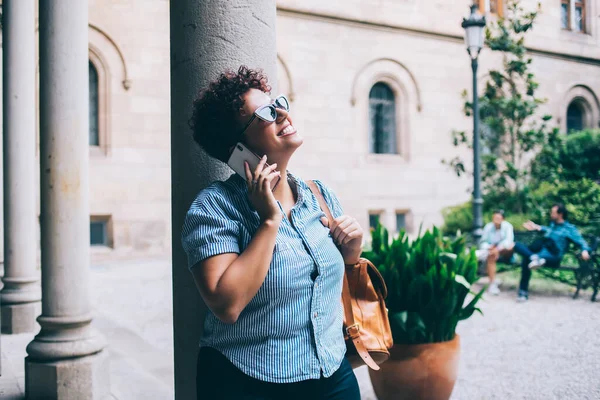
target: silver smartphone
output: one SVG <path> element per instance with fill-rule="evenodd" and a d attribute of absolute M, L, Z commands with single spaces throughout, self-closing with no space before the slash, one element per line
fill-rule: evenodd
<path fill-rule="evenodd" d="M 248 162 L 251 172 L 254 172 L 260 161 L 262 158 L 250 150 L 243 144 L 241 142 L 236 144 L 232 153 L 227 163 L 233 170 L 245 180 L 246 180 L 246 176 L 244 162 Z M 274 190 L 279 183 L 280 177 L 276 177 L 271 183 L 271 190 Z M 265 168 L 270 165 L 265 164 Z"/>

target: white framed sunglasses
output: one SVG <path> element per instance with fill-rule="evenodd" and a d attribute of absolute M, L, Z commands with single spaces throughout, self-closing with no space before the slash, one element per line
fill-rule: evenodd
<path fill-rule="evenodd" d="M 264 105 L 259 107 L 254 111 L 252 116 L 246 124 L 243 129 L 240 133 L 240 136 L 245 132 L 253 121 L 258 118 L 266 122 L 274 122 L 277 118 L 277 108 L 284 110 L 287 112 L 290 110 L 290 106 L 289 101 L 285 95 L 281 95 L 276 97 L 272 103 Z"/>

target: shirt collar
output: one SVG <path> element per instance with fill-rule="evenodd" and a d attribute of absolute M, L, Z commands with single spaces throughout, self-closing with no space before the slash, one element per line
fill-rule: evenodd
<path fill-rule="evenodd" d="M 297 199 L 296 203 L 294 207 L 300 206 L 304 203 L 305 199 L 306 191 L 310 191 L 309 187 L 308 187 L 304 181 L 292 173 L 287 169 L 287 178 L 292 188 L 297 193 Z M 228 180 L 239 189 L 242 194 L 247 195 L 248 190 L 245 179 L 236 173 L 234 173 Z"/>
<path fill-rule="evenodd" d="M 296 203 L 294 207 L 299 207 L 304 203 L 306 190 L 310 190 L 306 184 L 303 180 L 296 176 L 288 170 L 287 173 L 288 180 L 291 186 L 292 186 L 292 190 L 295 190 L 297 197 Z"/>

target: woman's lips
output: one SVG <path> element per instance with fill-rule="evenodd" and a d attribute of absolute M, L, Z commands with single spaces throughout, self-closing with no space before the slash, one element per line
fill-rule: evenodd
<path fill-rule="evenodd" d="M 292 135 L 296 133 L 296 129 L 291 125 L 288 125 L 286 128 L 282 129 L 278 135 L 278 137 L 283 137 Z"/>

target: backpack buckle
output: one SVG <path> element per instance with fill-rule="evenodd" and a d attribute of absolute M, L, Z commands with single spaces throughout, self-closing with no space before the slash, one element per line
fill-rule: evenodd
<path fill-rule="evenodd" d="M 359 336 L 360 329 L 360 325 L 359 323 L 355 323 L 355 324 L 349 326 L 345 329 L 347 336 L 353 339 Z"/>

